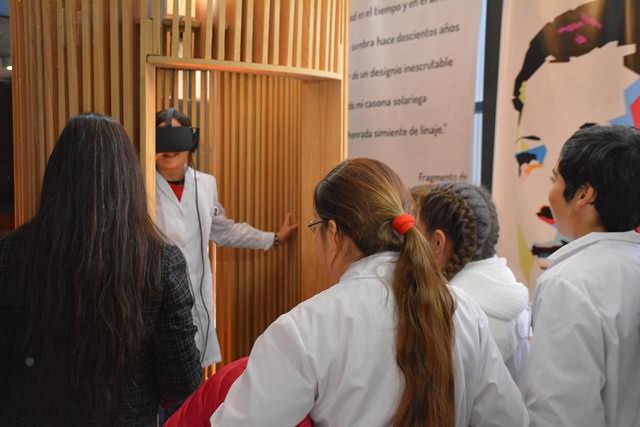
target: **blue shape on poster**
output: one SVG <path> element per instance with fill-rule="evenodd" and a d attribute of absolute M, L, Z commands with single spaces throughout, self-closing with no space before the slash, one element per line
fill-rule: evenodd
<path fill-rule="evenodd" d="M 626 114 L 617 118 L 610 120 L 610 123 L 614 125 L 622 125 L 635 126 L 633 115 L 631 109 L 632 104 L 640 97 L 640 81 L 639 79 L 626 88 L 624 93 L 625 101 L 625 106 Z"/>

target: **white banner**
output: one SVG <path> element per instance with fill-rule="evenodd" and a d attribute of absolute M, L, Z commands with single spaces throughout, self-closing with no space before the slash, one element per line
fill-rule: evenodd
<path fill-rule="evenodd" d="M 546 266 L 546 256 L 569 239 L 557 234 L 546 199 L 551 186 L 550 178 L 563 143 L 579 128 L 590 123 L 605 123 L 634 124 L 633 111 L 640 117 L 640 109 L 635 110 L 640 88 L 637 66 L 635 30 L 627 25 L 634 22 L 636 14 L 625 8 L 637 8 L 640 1 L 537 0 L 533 1 L 505 0 L 502 28 L 493 187 L 493 194 L 501 221 L 501 235 L 498 251 L 507 257 L 516 275 L 533 287 L 536 278 Z"/>
<path fill-rule="evenodd" d="M 482 0 L 409 0 L 405 1 L 353 0 L 351 4 L 349 136 L 349 157 L 372 157 L 383 161 L 397 171 L 408 186 L 444 181 L 467 181 L 471 173 L 474 106 L 478 36 L 482 4 Z"/>

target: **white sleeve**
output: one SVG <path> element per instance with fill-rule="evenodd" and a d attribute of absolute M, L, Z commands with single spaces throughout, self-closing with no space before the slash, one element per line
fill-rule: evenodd
<path fill-rule="evenodd" d="M 295 426 L 307 416 L 313 407 L 317 391 L 317 377 L 313 362 L 305 347 L 298 329 L 289 314 L 284 314 L 265 331 L 257 340 L 251 352 L 246 370 L 232 386 L 225 400 L 212 416 L 210 420 L 213 427 L 227 426 L 242 427 L 272 427 Z"/>
<path fill-rule="evenodd" d="M 215 241 L 217 245 L 230 247 L 267 250 L 272 247 L 274 239 L 274 233 L 259 230 L 246 223 L 238 223 L 226 217 L 224 209 L 216 198 L 210 212 L 211 218 L 211 229 L 209 239 Z"/>
<path fill-rule="evenodd" d="M 501 354 L 490 332 L 487 319 L 484 313 L 480 312 L 479 336 L 480 340 L 480 347 L 478 351 L 478 372 L 475 390 L 468 392 L 475 397 L 468 426 L 497 427 L 507 426 L 514 427 L 524 427 L 529 425 L 529 417 L 520 392 L 505 365 Z"/>
<path fill-rule="evenodd" d="M 606 422 L 601 392 L 605 382 L 605 373 L 604 341 L 600 316 L 582 292 L 566 280 L 558 277 L 552 277 L 539 282 L 533 304 L 533 325 L 534 331 L 524 381 L 524 394 L 531 418 L 532 426 L 553 426 L 574 427 L 592 425 L 604 426 Z"/>

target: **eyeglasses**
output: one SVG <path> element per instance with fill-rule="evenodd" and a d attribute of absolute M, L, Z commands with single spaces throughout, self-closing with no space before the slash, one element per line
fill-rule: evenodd
<path fill-rule="evenodd" d="M 316 226 L 326 221 L 323 219 L 319 219 L 317 220 L 313 220 L 307 225 L 311 232 L 314 233 L 315 233 L 316 229 Z"/>

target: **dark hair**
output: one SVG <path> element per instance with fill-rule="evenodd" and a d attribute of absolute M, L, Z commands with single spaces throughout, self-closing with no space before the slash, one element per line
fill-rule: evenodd
<path fill-rule="evenodd" d="M 88 112 L 69 120 L 59 138 L 46 167 L 38 209 L 34 218 L 23 227 L 24 238 L 20 246 L 16 274 L 21 290 L 18 303 L 24 308 L 29 320 L 24 350 L 35 359 L 34 374 L 41 379 L 39 389 L 43 396 L 54 396 L 59 388 L 84 397 L 94 406 L 98 422 L 108 424 L 109 414 L 118 398 L 113 394 L 119 381 L 133 379 L 143 340 L 143 298 L 158 295 L 161 269 L 162 240 L 147 212 L 147 198 L 138 159 L 123 128 L 109 117 Z"/>
<path fill-rule="evenodd" d="M 192 123 L 189 117 L 176 109 L 173 114 L 173 118 L 174 118 L 184 127 L 191 127 Z M 165 122 L 166 122 L 168 110 L 162 110 L 156 113 L 156 126 L 159 126 Z"/>
<path fill-rule="evenodd" d="M 611 1 L 600 0 L 590 2 L 568 11 L 556 17 L 553 22 L 547 23 L 536 35 L 531 41 L 521 69 L 515 81 L 513 96 L 513 102 L 515 109 L 521 113 L 523 109 L 523 104 L 520 98 L 520 93 L 524 83 L 546 62 L 548 57 L 552 57 L 554 62 L 567 62 L 573 57 L 578 57 L 586 54 L 597 48 L 601 47 L 612 41 L 617 41 L 619 45 L 633 44 L 638 46 L 640 27 L 636 21 L 637 11 L 634 2 Z M 636 49 L 636 53 L 628 55 L 624 58 L 625 66 L 640 75 L 640 49 Z"/>
<path fill-rule="evenodd" d="M 572 200 L 579 189 L 587 184 L 594 188 L 597 194 L 594 205 L 602 225 L 609 232 L 632 230 L 640 225 L 640 131 L 630 126 L 591 126 L 574 133 L 562 148 L 558 165 L 558 170 L 565 183 L 564 198 L 568 201 Z"/>
<path fill-rule="evenodd" d="M 464 197 L 447 187 L 435 186 L 428 194 L 424 196 L 419 210 L 420 214 L 420 220 L 430 234 L 439 228 L 453 244 L 452 256 L 448 261 L 443 271 L 444 276 L 449 280 L 467 264 L 472 259 L 478 245 L 478 239 L 476 231 L 476 223 L 473 211 Z"/>
<path fill-rule="evenodd" d="M 326 233 L 326 223 L 334 219 L 339 233 L 349 238 L 364 256 L 384 251 L 396 251 L 401 253 L 396 267 L 393 289 L 397 307 L 396 361 L 404 377 L 405 385 L 394 419 L 394 426 L 418 426 L 447 427 L 455 425 L 454 377 L 452 353 L 454 339 L 453 316 L 455 309 L 454 301 L 442 275 L 438 273 L 433 256 L 426 242 L 415 226 L 402 236 L 392 229 L 391 223 L 396 216 L 410 211 L 412 202 L 410 195 L 398 176 L 387 166 L 379 161 L 359 158 L 345 161 L 332 170 L 317 186 L 314 193 L 314 205 L 316 213 L 323 221 L 321 230 Z"/>

